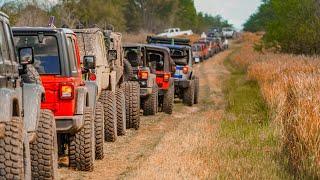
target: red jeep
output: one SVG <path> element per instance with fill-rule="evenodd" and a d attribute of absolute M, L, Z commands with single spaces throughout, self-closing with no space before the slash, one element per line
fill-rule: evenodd
<path fill-rule="evenodd" d="M 209 58 L 210 56 L 209 47 L 206 42 L 202 42 L 198 41 L 199 42 L 196 42 L 192 45 L 196 46 L 199 45 L 197 46 L 201 46 L 201 52 L 203 55 L 203 60 L 205 60 Z"/>
<path fill-rule="evenodd" d="M 21 28 L 13 28 L 14 38 L 17 48 L 22 47 L 33 47 L 35 60 L 34 65 L 41 77 L 42 82 L 45 89 L 45 100 L 42 104 L 41 108 L 52 110 L 55 116 L 58 137 L 59 155 L 63 155 L 68 149 L 69 165 L 78 170 L 89 171 L 93 171 L 94 152 L 95 147 L 94 132 L 93 107 L 89 107 L 89 92 L 90 87 L 83 82 L 82 77 L 82 73 L 80 65 L 80 58 L 76 35 L 71 30 L 67 29 L 35 27 L 23 27 Z"/>
<path fill-rule="evenodd" d="M 175 64 L 170 55 L 170 51 L 168 48 L 159 46 L 156 50 L 151 50 L 147 52 L 147 58 L 148 62 L 147 62 L 150 66 L 150 72 L 154 74 L 156 74 L 156 80 L 159 90 L 159 104 L 161 108 L 162 111 L 168 114 L 172 114 L 174 101 L 174 82 Z"/>

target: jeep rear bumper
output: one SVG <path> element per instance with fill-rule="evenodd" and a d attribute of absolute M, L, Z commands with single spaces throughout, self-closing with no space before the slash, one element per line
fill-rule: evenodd
<path fill-rule="evenodd" d="M 151 87 L 149 88 L 140 88 L 140 97 L 145 97 L 151 94 L 152 94 L 152 88 Z"/>
<path fill-rule="evenodd" d="M 76 115 L 74 116 L 56 116 L 55 118 L 56 124 L 56 128 L 58 133 L 69 133 L 73 134 L 79 131 L 83 127 L 84 123 L 83 119 L 83 115 Z"/>
<path fill-rule="evenodd" d="M 175 87 L 180 88 L 188 88 L 190 86 L 190 82 L 192 81 L 188 80 L 178 80 L 176 78 L 174 82 L 175 86 Z"/>

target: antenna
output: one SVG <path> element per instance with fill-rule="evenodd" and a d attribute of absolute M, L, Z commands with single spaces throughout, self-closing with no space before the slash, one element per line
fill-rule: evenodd
<path fill-rule="evenodd" d="M 56 28 L 54 24 L 55 18 L 56 17 L 52 16 L 49 18 L 48 27 L 55 28 Z"/>

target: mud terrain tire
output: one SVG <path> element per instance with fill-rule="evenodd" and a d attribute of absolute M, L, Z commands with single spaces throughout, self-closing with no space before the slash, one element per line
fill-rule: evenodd
<path fill-rule="evenodd" d="M 170 88 L 164 93 L 163 101 L 162 110 L 164 112 L 168 114 L 172 114 L 173 110 L 174 102 L 174 84 L 171 84 Z"/>
<path fill-rule="evenodd" d="M 4 132 L 1 132 L 3 136 L 0 140 L 0 177 L 6 179 L 24 179 L 24 164 L 23 159 L 24 161 L 23 153 L 24 155 L 23 148 L 23 124 L 21 118 L 17 118 L 13 117 L 11 121 L 7 122 L 1 123 L 0 122 L 1 126 L 4 126 Z"/>
<path fill-rule="evenodd" d="M 95 159 L 98 160 L 102 160 L 104 157 L 104 153 L 103 149 L 104 145 L 104 131 L 105 133 L 104 126 L 104 110 L 103 105 L 99 102 L 97 102 L 95 110 L 95 118 L 94 122 L 95 128 Z"/>
<path fill-rule="evenodd" d="M 200 91 L 199 87 L 200 89 L 199 84 L 199 79 L 200 78 L 196 77 L 194 79 L 195 90 L 194 88 L 194 104 L 198 104 L 199 102 L 199 89 Z"/>
<path fill-rule="evenodd" d="M 125 90 L 126 108 L 127 122 L 126 127 L 129 128 L 133 128 L 137 130 L 139 129 L 140 125 L 140 86 L 138 82 L 128 81 L 123 84 L 124 90 Z"/>
<path fill-rule="evenodd" d="M 77 169 L 75 170 L 84 171 L 93 171 L 94 153 L 94 125 L 93 114 L 92 109 L 87 107 L 85 110 L 83 117 L 84 119 L 84 125 L 82 129 L 78 132 L 75 134 L 70 136 L 69 158 L 69 163 L 71 167 Z"/>
<path fill-rule="evenodd" d="M 117 138 L 117 118 L 116 99 L 115 94 L 111 91 L 106 90 L 108 91 L 103 91 L 100 97 L 100 99 L 99 101 L 103 104 L 104 108 L 104 117 L 105 117 L 104 121 L 105 133 L 104 132 L 105 141 L 110 142 L 115 142 Z"/>
<path fill-rule="evenodd" d="M 129 61 L 125 59 L 124 60 L 124 81 L 130 81 L 132 79 L 133 75 L 133 69 Z"/>
<path fill-rule="evenodd" d="M 155 115 L 157 113 L 158 101 L 158 87 L 156 86 L 155 85 L 152 89 L 152 94 L 148 95 L 148 97 L 144 100 L 143 107 L 143 114 L 147 116 L 150 115 Z"/>
<path fill-rule="evenodd" d="M 183 103 L 189 106 L 193 106 L 194 102 L 195 88 L 194 80 L 191 80 L 190 82 L 190 86 L 184 90 L 183 97 Z"/>
<path fill-rule="evenodd" d="M 57 179 L 58 158 L 57 145 L 57 141 L 56 126 L 53 113 L 49 110 L 41 110 L 36 134 L 36 138 L 34 142 L 30 143 L 31 161 L 32 179 Z"/>
<path fill-rule="evenodd" d="M 116 92 L 116 97 L 117 119 L 117 134 L 120 136 L 122 136 L 126 134 L 126 112 L 125 101 L 125 97 L 124 93 L 122 89 L 117 89 Z"/>

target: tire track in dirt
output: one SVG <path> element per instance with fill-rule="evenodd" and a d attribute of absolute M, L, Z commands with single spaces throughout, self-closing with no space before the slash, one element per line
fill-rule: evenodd
<path fill-rule="evenodd" d="M 222 89 L 222 81 L 229 74 L 223 64 L 224 59 L 229 55 L 231 51 L 227 50 L 196 66 L 196 69 L 200 78 L 200 104 L 193 107 L 188 107 L 184 106 L 179 102 L 175 104 L 173 115 L 166 115 L 160 112 L 157 116 L 142 117 L 141 122 L 141 127 L 139 131 L 133 131 L 129 130 L 126 136 L 120 137 L 116 143 L 105 143 L 105 156 L 104 160 L 96 161 L 93 172 L 78 172 L 65 168 L 58 169 L 61 179 L 93 179 L 97 180 L 102 179 L 139 179 L 188 178 L 211 177 L 213 169 L 217 169 L 214 157 L 212 150 L 216 140 L 216 133 L 218 126 L 215 122 L 223 118 L 225 106 Z"/>

